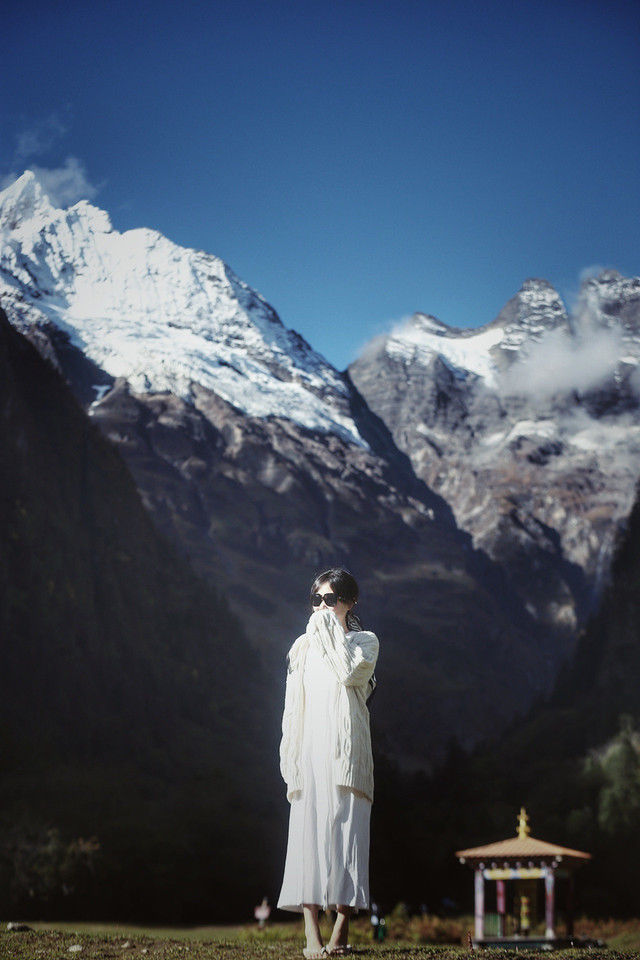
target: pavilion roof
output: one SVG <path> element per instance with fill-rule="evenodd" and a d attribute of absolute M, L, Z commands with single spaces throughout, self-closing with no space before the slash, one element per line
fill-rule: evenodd
<path fill-rule="evenodd" d="M 482 846 L 456 851 L 456 857 L 467 859 L 490 860 L 507 860 L 511 859 L 524 860 L 558 857 L 565 859 L 586 860 L 591 859 L 591 855 L 585 852 L 560 846 L 528 836 L 516 836 L 511 838 Z"/>

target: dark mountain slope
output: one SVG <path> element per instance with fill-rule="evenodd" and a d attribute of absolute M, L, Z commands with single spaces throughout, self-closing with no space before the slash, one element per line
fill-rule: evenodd
<path fill-rule="evenodd" d="M 181 919 L 245 915 L 247 897 L 258 897 L 272 884 L 284 815 L 277 761 L 280 690 L 267 686 L 256 658 L 225 601 L 213 587 L 202 582 L 156 531 L 120 456 L 86 417 L 60 376 L 0 314 L 0 627 L 3 666 L 0 675 L 1 820 L 4 839 L 15 830 L 41 834 L 48 824 L 68 837 L 96 835 L 101 845 L 100 868 L 91 894 L 100 901 L 102 915 Z M 13 877 L 6 861 L 0 873 L 4 895 Z"/>
<path fill-rule="evenodd" d="M 363 621 L 378 632 L 382 642 L 377 720 L 390 748 L 406 766 L 429 768 L 452 734 L 468 744 L 500 727 L 551 682 L 553 657 L 543 633 L 518 599 L 512 596 L 502 569 L 472 547 L 470 537 L 456 528 L 447 505 L 415 477 L 402 454 L 396 462 L 331 435 L 315 433 L 285 419 L 248 417 L 210 391 L 193 384 L 193 405 L 170 394 L 135 394 L 120 380 L 103 399 L 91 407 L 91 417 L 119 447 L 160 529 L 182 547 L 198 571 L 222 586 L 263 657 L 264 666 L 280 678 L 282 659 L 291 642 L 306 627 L 305 598 L 315 572 L 333 565 L 347 565 L 359 578 Z M 379 431 L 380 445 L 391 442 L 370 416 L 367 428 Z M 403 689 L 404 702 L 399 706 L 391 690 Z M 497 694 L 483 711 L 487 691 Z"/>

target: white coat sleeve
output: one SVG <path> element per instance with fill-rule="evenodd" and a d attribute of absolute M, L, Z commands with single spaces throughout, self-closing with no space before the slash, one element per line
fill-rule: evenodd
<path fill-rule="evenodd" d="M 313 611 L 309 619 L 307 629 L 312 641 L 322 654 L 340 682 L 348 686 L 358 686 L 366 684 L 373 674 L 378 656 L 379 643 L 375 634 L 370 631 L 359 631 L 350 638 L 346 636 L 334 610 Z"/>

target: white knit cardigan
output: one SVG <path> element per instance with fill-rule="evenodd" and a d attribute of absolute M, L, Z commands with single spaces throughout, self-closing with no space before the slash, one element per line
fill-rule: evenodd
<path fill-rule="evenodd" d="M 314 644 L 333 672 L 339 686 L 337 700 L 338 715 L 335 720 L 336 739 L 333 758 L 336 783 L 361 791 L 372 803 L 374 787 L 373 766 L 368 709 L 366 703 L 369 684 L 377 662 L 379 642 L 375 634 L 369 631 L 356 631 L 350 637 L 346 635 L 333 609 L 315 610 L 309 618 L 306 632 L 296 639 L 289 652 L 280 751 L 280 769 L 287 788 L 287 797 L 290 803 L 303 788 L 302 738 L 304 721 L 304 699 L 303 676 L 306 654 L 310 644 Z"/>

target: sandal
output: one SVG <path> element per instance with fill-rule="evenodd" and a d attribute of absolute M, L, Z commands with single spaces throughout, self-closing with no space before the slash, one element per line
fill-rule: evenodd
<path fill-rule="evenodd" d="M 328 955 L 328 952 L 326 946 L 322 946 L 320 950 L 317 949 L 303 948 L 303 956 L 308 960 L 320 960 Z"/>
<path fill-rule="evenodd" d="M 352 946 L 349 944 L 345 945 L 338 945 L 332 948 L 328 947 L 325 948 L 328 956 L 344 956 L 348 955 L 352 953 Z"/>

